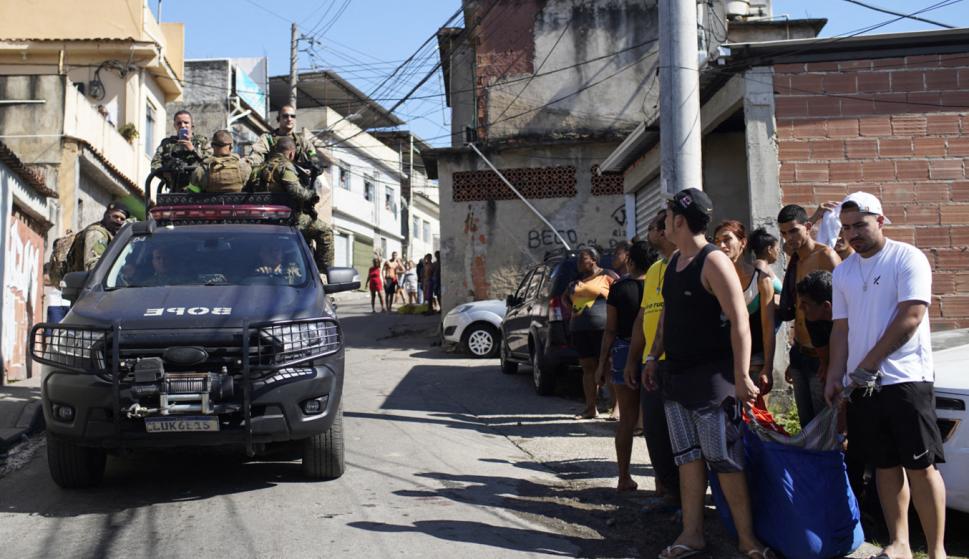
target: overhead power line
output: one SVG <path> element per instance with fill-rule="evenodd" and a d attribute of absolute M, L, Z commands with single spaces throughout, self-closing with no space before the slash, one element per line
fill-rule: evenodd
<path fill-rule="evenodd" d="M 879 12 L 891 15 L 899 16 L 905 18 L 930 24 L 945 28 L 952 29 L 956 28 L 956 26 L 951 25 L 910 14 L 901 13 L 866 3 L 859 0 L 843 0 L 843 1 L 870 9 Z"/>

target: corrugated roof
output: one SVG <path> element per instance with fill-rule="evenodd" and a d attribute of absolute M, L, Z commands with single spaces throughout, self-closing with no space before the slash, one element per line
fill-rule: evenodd
<path fill-rule="evenodd" d="M 5 143 L 0 142 L 0 160 L 5 164 L 26 183 L 32 187 L 44 196 L 57 198 L 57 192 L 47 187 L 42 173 L 36 169 L 29 168 Z"/>

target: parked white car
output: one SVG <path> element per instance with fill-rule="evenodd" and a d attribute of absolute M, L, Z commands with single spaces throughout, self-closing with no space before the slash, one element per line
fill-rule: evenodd
<path fill-rule="evenodd" d="M 446 314 L 443 320 L 442 329 L 444 343 L 460 344 L 464 350 L 476 357 L 483 358 L 493 358 L 499 355 L 501 335 L 500 326 L 505 316 L 506 308 L 505 301 L 497 300 L 483 300 L 459 305 Z"/>
<path fill-rule="evenodd" d="M 935 387 L 937 420 L 942 434 L 946 463 L 937 465 L 946 483 L 946 507 L 969 513 L 969 410 L 969 368 L 969 329 L 933 333 L 933 356 L 936 374 Z"/>

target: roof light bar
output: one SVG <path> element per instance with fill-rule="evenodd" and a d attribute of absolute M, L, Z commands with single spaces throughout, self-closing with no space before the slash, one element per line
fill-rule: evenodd
<path fill-rule="evenodd" d="M 288 220 L 291 215 L 291 209 L 285 206 L 277 205 L 187 205 L 183 206 L 159 206 L 151 209 L 150 214 L 157 221 L 177 223 L 178 222 L 205 222 L 236 221 L 259 222 L 282 222 Z"/>

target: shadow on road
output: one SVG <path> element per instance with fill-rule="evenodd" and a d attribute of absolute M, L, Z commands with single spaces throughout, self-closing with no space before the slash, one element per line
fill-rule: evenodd
<path fill-rule="evenodd" d="M 56 487 L 44 468 L 37 469 L 22 483 L 15 485 L 0 479 L 0 510 L 7 513 L 23 513 L 55 518 L 97 514 L 114 514 L 163 503 L 204 500 L 214 497 L 244 493 L 290 483 L 321 483 L 303 477 L 300 462 L 246 461 L 239 453 L 196 449 L 141 451 L 116 457 L 109 457 L 103 486 L 81 490 L 63 490 Z"/>

